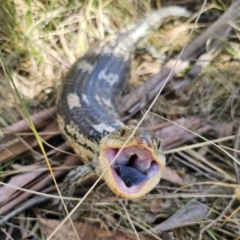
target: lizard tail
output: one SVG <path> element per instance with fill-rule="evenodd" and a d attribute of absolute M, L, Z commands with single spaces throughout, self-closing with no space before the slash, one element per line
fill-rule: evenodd
<path fill-rule="evenodd" d="M 119 35 L 119 39 L 122 43 L 125 42 L 125 43 L 120 45 L 125 45 L 128 49 L 132 47 L 135 44 L 143 37 L 147 34 L 150 29 L 162 20 L 166 18 L 175 16 L 184 17 L 190 17 L 193 13 L 182 7 L 176 6 L 171 6 L 169 7 L 164 7 L 153 12 L 145 17 L 141 22 L 136 25 L 130 30 L 124 33 Z"/>

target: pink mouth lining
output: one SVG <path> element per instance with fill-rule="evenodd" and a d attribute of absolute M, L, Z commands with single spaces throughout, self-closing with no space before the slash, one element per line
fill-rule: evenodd
<path fill-rule="evenodd" d="M 141 146 L 131 146 L 123 149 L 111 167 L 111 171 L 113 175 L 116 184 L 118 188 L 122 191 L 127 193 L 132 194 L 139 192 L 146 183 L 151 178 L 158 173 L 159 167 L 158 163 L 154 159 L 151 152 L 147 149 Z M 105 153 L 110 165 L 120 149 L 113 148 L 108 148 Z M 124 170 L 126 174 L 122 174 L 125 176 L 122 180 L 121 176 L 117 170 L 119 168 Z M 140 179 L 134 182 L 128 179 L 134 179 Z M 124 169 L 128 169 L 127 173 Z M 129 176 L 126 175 L 129 174 Z"/>

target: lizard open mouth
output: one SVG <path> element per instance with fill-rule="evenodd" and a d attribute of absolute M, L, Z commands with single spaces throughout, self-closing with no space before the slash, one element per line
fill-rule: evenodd
<path fill-rule="evenodd" d="M 132 137 L 129 139 L 135 128 L 134 126 L 123 126 L 123 127 L 110 133 L 102 138 L 100 142 L 99 160 L 100 170 L 104 173 L 103 178 L 110 189 L 118 196 L 130 199 L 136 199 L 143 196 L 156 187 L 160 180 L 162 171 L 165 165 L 165 157 L 162 151 L 161 144 L 161 139 L 152 132 L 148 130 L 139 127 L 134 133 Z M 120 148 L 126 146 L 122 149 Z"/>
<path fill-rule="evenodd" d="M 151 152 L 146 148 L 142 146 L 133 145 L 122 149 L 122 150 L 118 155 L 119 149 L 115 148 L 110 148 L 106 150 L 105 154 L 108 161 L 111 166 L 111 170 L 116 186 L 122 191 L 128 193 L 136 193 L 141 190 L 141 189 L 148 181 L 150 179 L 155 175 L 159 174 L 159 165 L 154 159 Z"/>

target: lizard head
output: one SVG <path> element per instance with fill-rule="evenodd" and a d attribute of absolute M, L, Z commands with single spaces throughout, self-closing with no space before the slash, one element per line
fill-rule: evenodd
<path fill-rule="evenodd" d="M 101 139 L 100 144 L 100 153 L 99 160 L 101 171 L 105 173 L 103 177 L 106 183 L 109 187 L 116 195 L 129 199 L 135 199 L 143 196 L 153 189 L 159 182 L 161 177 L 161 173 L 165 165 L 165 157 L 162 152 L 161 145 L 161 139 L 158 137 L 151 131 L 139 128 L 132 134 L 135 128 L 130 126 L 125 126 L 110 133 Z"/>

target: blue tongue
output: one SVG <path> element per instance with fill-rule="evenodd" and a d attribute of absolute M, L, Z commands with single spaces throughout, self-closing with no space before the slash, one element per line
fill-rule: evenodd
<path fill-rule="evenodd" d="M 115 169 L 117 173 L 121 178 L 127 187 L 130 187 L 134 185 L 137 185 L 143 181 L 147 179 L 147 176 L 141 173 L 134 168 L 132 167 L 120 165 L 116 166 L 115 165 Z"/>

